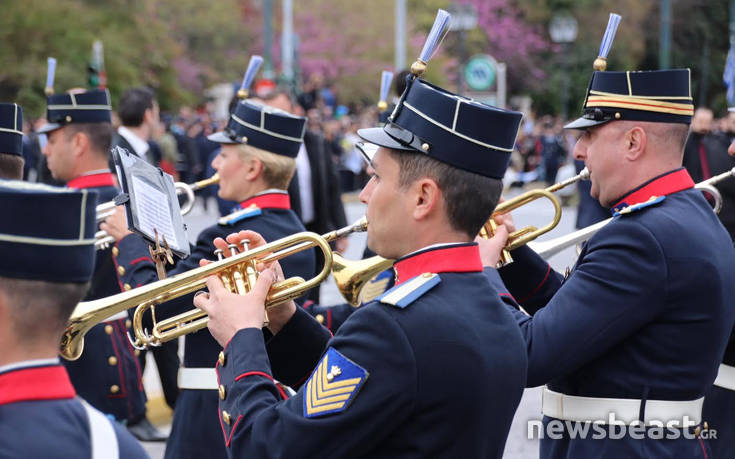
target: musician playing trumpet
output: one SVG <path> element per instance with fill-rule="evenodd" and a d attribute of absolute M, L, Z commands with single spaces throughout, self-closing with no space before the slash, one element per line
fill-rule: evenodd
<path fill-rule="evenodd" d="M 66 182 L 68 188 L 94 190 L 99 194 L 99 202 L 111 200 L 119 193 L 115 177 L 108 168 L 108 153 L 112 138 L 110 96 L 106 90 L 75 90 L 70 93 L 50 95 L 47 100 L 47 122 L 39 131 L 47 135 L 48 141 L 43 151 L 50 171 L 54 178 Z M 77 361 L 64 361 L 75 389 L 92 406 L 126 424 L 139 439 L 152 440 L 163 437 L 145 420 L 145 395 L 142 390 L 140 365 L 127 340 L 128 318 L 124 312 L 109 318 L 104 322 L 95 326 L 87 335 L 88 345 L 87 349 Z M 94 271 L 90 288 L 84 299 L 91 300 L 109 296 L 122 291 L 116 273 L 115 258 L 118 248 L 112 247 L 96 252 Z"/>
<path fill-rule="evenodd" d="M 615 218 L 589 239 L 568 278 L 556 273 L 527 246 L 512 252 L 515 263 L 498 270 L 510 291 L 529 315 L 513 309 L 528 347 L 528 387 L 545 384 L 542 405 L 547 435 L 554 424 L 561 427 L 562 434 L 541 436 L 541 458 L 585 458 L 710 457 L 708 441 L 716 442 L 702 413 L 702 399 L 714 380 L 735 320 L 735 310 L 730 306 L 735 293 L 735 251 L 729 236 L 682 165 L 683 150 L 693 109 L 688 68 L 645 72 L 595 72 L 588 91 L 583 116 L 565 127 L 584 131 L 573 152 L 576 159 L 583 160 L 590 172 L 591 195 L 610 210 Z M 485 266 L 494 266 L 511 225 L 506 222 L 491 240 L 480 241 Z M 571 430 L 592 426 L 585 438 Z"/>
<path fill-rule="evenodd" d="M 245 296 L 230 294 L 217 277 L 208 279 L 209 293 L 195 296 L 195 305 L 209 313 L 209 329 L 224 349 L 217 365 L 221 399 L 219 415 L 224 440 L 231 457 L 501 457 L 507 434 L 525 382 L 526 355 L 523 342 L 497 286 L 483 275 L 477 245 L 471 241 L 495 208 L 522 114 L 502 110 L 453 95 L 412 75 L 402 98 L 386 127 L 358 130 L 360 137 L 381 147 L 371 159 L 375 174 L 359 196 L 367 205 L 368 247 L 382 257 L 395 258 L 396 286 L 373 302 L 360 306 L 337 331 L 334 338 L 307 313 L 290 302 L 269 309 L 270 329 L 275 335 L 266 343 L 260 330 L 266 296 L 277 272 L 274 267 L 262 271 L 253 290 Z M 265 241 L 248 231 L 215 243 L 220 246 L 246 239 L 257 245 Z M 291 399 L 274 384 L 274 378 L 300 390 Z"/>
<path fill-rule="evenodd" d="M 292 210 L 286 189 L 295 171 L 295 159 L 304 135 L 305 119 L 264 105 L 254 100 L 245 100 L 237 104 L 224 131 L 213 134 L 208 139 L 222 144 L 221 152 L 211 163 L 220 176 L 219 197 L 240 203 L 240 209 L 220 219 L 218 223 L 201 232 L 191 250 L 191 255 L 169 270 L 169 275 L 185 272 L 200 265 L 200 260 L 215 258 L 213 240 L 233 232 L 247 229 L 254 230 L 273 240 L 306 230 Z M 181 391 L 177 400 L 171 433 L 166 448 L 166 458 L 226 458 L 227 454 L 216 417 L 217 403 L 220 398 L 214 366 L 221 348 L 206 329 L 186 336 L 183 368 L 179 370 L 178 380 Z M 148 255 L 148 249 L 141 237 L 129 233 L 123 212 L 119 211 L 100 226 L 119 241 L 118 271 L 121 283 L 135 287 L 157 280 L 155 267 Z M 287 275 L 311 278 L 315 271 L 314 250 L 307 250 L 283 260 L 283 268 Z M 193 293 L 160 305 L 156 310 L 158 320 L 192 309 Z M 233 247 L 225 247 L 219 256 L 230 255 Z M 233 249 L 240 252 L 244 246 L 238 245 Z"/>

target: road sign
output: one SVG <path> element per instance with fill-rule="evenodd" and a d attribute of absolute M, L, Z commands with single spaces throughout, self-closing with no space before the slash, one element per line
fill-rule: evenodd
<path fill-rule="evenodd" d="M 495 82 L 497 73 L 497 61 L 491 56 L 483 54 L 479 54 L 472 57 L 465 66 L 465 80 L 469 88 L 475 91 L 486 91 L 490 89 Z"/>

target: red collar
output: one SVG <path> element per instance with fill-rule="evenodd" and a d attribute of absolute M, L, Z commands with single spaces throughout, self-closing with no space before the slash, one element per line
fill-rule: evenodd
<path fill-rule="evenodd" d="M 626 207 L 648 201 L 652 196 L 664 196 L 687 189 L 693 188 L 695 184 L 685 168 L 680 168 L 657 177 L 644 184 L 625 195 L 619 202 L 610 209 L 615 213 Z"/>
<path fill-rule="evenodd" d="M 76 393 L 70 381 L 65 368 L 60 364 L 58 365 L 26 368 L 15 370 L 0 374 L 0 405 L 25 401 L 68 399 L 74 398 Z"/>
<path fill-rule="evenodd" d="M 68 182 L 67 185 L 69 188 L 80 189 L 108 186 L 116 186 L 116 180 L 114 175 L 109 172 L 80 176 Z"/>
<path fill-rule="evenodd" d="M 425 272 L 437 273 L 448 272 L 481 272 L 483 268 L 477 243 L 469 243 L 461 245 L 441 246 L 422 250 L 400 259 L 394 265 L 396 276 L 396 286 Z"/>
<path fill-rule="evenodd" d="M 261 209 L 291 209 L 289 195 L 285 192 L 271 192 L 254 196 L 240 203 L 240 208 L 246 208 L 255 205 Z"/>

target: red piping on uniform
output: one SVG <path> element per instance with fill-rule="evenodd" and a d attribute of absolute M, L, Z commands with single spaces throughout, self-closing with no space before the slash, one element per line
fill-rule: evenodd
<path fill-rule="evenodd" d="M 122 330 L 123 341 L 126 345 L 133 359 L 136 372 L 139 390 L 143 391 L 144 390 L 142 382 L 142 374 L 140 366 L 139 359 L 135 355 L 135 353 L 131 343 L 128 337 L 128 332 L 127 327 L 123 321 L 123 319 L 117 319 L 120 321 L 119 323 Z"/>
<path fill-rule="evenodd" d="M 121 398 L 125 398 L 125 394 L 126 394 L 124 381 L 125 381 L 123 370 L 123 360 L 119 351 L 118 348 L 115 337 L 117 337 L 117 327 L 115 327 L 114 321 L 112 324 L 108 324 L 113 328 L 114 335 L 112 334 L 108 335 L 118 362 L 117 368 L 119 376 L 119 380 L 120 394 L 108 394 L 107 397 L 117 399 Z M 132 407 L 130 404 L 129 399 L 128 401 L 129 415 L 132 416 Z"/>
<path fill-rule="evenodd" d="M 705 446 L 701 437 L 701 435 L 698 439 L 703 453 L 704 459 L 708 459 L 708 455 L 707 455 Z"/>
<path fill-rule="evenodd" d="M 521 299 L 518 300 L 518 303 L 521 304 L 526 300 L 535 294 L 544 284 L 548 278 L 551 271 L 551 266 L 547 264 L 547 271 L 543 279 L 539 285 L 535 288 L 527 295 Z"/>
<path fill-rule="evenodd" d="M 150 257 L 146 256 L 138 258 L 137 258 L 131 261 L 130 264 L 131 266 L 144 261 L 149 261 L 147 262 L 153 263 L 153 261 Z"/>
<path fill-rule="evenodd" d="M 250 372 L 247 372 L 240 375 L 235 378 L 235 382 L 236 382 L 245 377 L 250 376 L 263 376 L 267 378 L 271 381 L 273 381 L 273 377 L 270 375 L 266 373 L 258 371 L 254 371 Z"/>
<path fill-rule="evenodd" d="M 242 415 L 239 415 L 238 418 L 235 423 L 234 423 L 230 432 L 229 438 L 226 437 L 226 445 L 228 448 L 231 444 L 232 437 L 234 433 L 236 427 L 242 418 Z M 221 414 L 220 417 L 220 422 L 222 426 Z M 223 431 L 224 433 L 224 428 L 222 425 Z"/>
<path fill-rule="evenodd" d="M 327 309 L 327 327 L 330 331 L 331 333 L 332 325 L 332 313 L 331 309 Z"/>

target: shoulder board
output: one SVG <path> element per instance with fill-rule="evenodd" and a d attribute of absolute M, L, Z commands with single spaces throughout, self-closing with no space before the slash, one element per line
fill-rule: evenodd
<path fill-rule="evenodd" d="M 652 196 L 649 200 L 630 206 L 624 208 L 619 211 L 614 213 L 613 216 L 616 217 L 628 214 L 639 211 L 645 208 L 656 205 L 662 202 L 665 198 L 665 196 Z"/>
<path fill-rule="evenodd" d="M 402 309 L 408 306 L 417 299 L 441 282 L 440 275 L 433 273 L 425 273 L 410 279 L 400 285 L 395 286 L 376 299 L 383 304 L 389 304 Z"/>
<path fill-rule="evenodd" d="M 370 374 L 366 370 L 330 346 L 306 383 L 303 400 L 303 415 L 308 418 L 312 418 L 341 412 L 345 410 L 354 399 Z"/>
<path fill-rule="evenodd" d="M 232 225 L 240 221 L 262 214 L 262 210 L 254 205 L 252 205 L 246 208 L 236 211 L 230 214 L 219 219 L 218 223 L 223 226 Z"/>
<path fill-rule="evenodd" d="M 360 304 L 366 304 L 374 300 L 387 291 L 393 278 L 393 269 L 387 269 L 366 283 L 362 288 L 359 295 Z"/>

